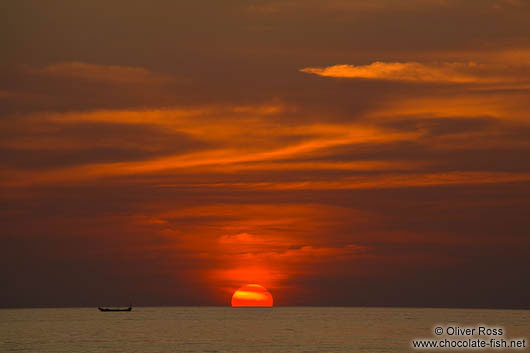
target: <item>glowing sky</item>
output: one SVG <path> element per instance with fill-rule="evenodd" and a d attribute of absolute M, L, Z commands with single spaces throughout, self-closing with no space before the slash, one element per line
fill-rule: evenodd
<path fill-rule="evenodd" d="M 2 3 L 0 78 L 0 149 L 1 157 L 0 306 L 129 304 L 158 305 L 229 305 L 233 291 L 247 283 L 258 283 L 272 291 L 275 305 L 383 305 L 528 307 L 530 266 L 530 2 L 523 0 L 368 0 L 172 1 L 134 2 L 122 0 L 27 0 Z"/>

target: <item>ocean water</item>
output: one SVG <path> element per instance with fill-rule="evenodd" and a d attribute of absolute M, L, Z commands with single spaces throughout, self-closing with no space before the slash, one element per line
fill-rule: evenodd
<path fill-rule="evenodd" d="M 504 338 L 530 337 L 530 311 L 520 310 L 486 310 L 318 307 L 233 308 L 226 307 L 135 307 L 132 312 L 115 312 L 103 313 L 94 308 L 28 309 L 0 309 L 0 352 L 235 352 L 365 352 L 369 353 L 388 352 L 421 352 L 426 350 L 413 350 L 411 340 L 415 338 L 437 338 L 433 333 L 434 327 L 452 325 L 462 327 L 474 327 L 479 325 L 504 328 Z M 509 349 L 505 351 L 522 351 Z"/>

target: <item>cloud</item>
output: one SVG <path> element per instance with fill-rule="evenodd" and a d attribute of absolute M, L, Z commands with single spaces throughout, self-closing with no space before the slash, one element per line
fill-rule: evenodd
<path fill-rule="evenodd" d="M 162 85 L 172 82 L 174 78 L 164 75 L 154 73 L 142 67 L 137 67 L 114 65 L 102 65 L 92 64 L 84 62 L 73 61 L 71 62 L 63 62 L 47 66 L 40 69 L 28 68 L 27 70 L 31 73 L 47 77 L 98 83 L 117 85 Z"/>
<path fill-rule="evenodd" d="M 467 171 L 465 172 L 421 173 L 410 173 L 392 174 L 388 173 L 377 176 L 371 175 L 351 177 L 325 181 L 319 180 L 309 180 L 292 182 L 288 181 L 282 182 L 235 183 L 225 184 L 210 184 L 209 187 L 218 187 L 253 190 L 314 190 L 346 190 L 369 189 L 388 189 L 453 185 L 468 185 L 491 184 L 518 182 L 530 182 L 530 173 L 488 172 L 475 172 Z"/>
<path fill-rule="evenodd" d="M 335 65 L 321 68 L 317 67 L 308 67 L 299 71 L 326 77 L 345 78 L 351 78 L 375 80 L 440 83 L 475 84 L 500 84 L 504 83 L 515 84 L 530 84 L 529 66 L 522 67 L 523 71 L 515 71 L 512 67 L 505 65 L 481 64 L 474 62 L 449 62 L 431 63 L 409 62 L 383 62 L 377 61 L 367 65 Z"/>
<path fill-rule="evenodd" d="M 218 239 L 219 243 L 228 244 L 262 244 L 263 240 L 257 237 L 247 233 L 238 233 L 240 234 L 228 235 L 224 235 L 222 236 Z"/>
<path fill-rule="evenodd" d="M 247 282 L 258 282 L 272 288 L 276 288 L 305 270 L 320 271 L 322 263 L 328 265 L 339 262 L 347 263 L 357 258 L 368 250 L 366 246 L 356 245 L 352 239 L 341 239 L 338 229 L 346 218 L 350 224 L 361 225 L 369 218 L 369 214 L 362 214 L 351 208 L 317 204 L 301 204 L 293 203 L 281 204 L 224 203 L 184 207 L 177 205 L 176 209 L 171 210 L 161 205 L 147 206 L 145 211 L 133 217 L 127 217 L 121 221 L 130 225 L 132 218 L 134 224 L 131 228 L 139 231 L 170 234 L 167 229 L 178 229 L 169 240 L 170 246 L 182 259 L 183 255 L 196 266 L 201 262 L 205 267 L 205 271 L 201 275 L 218 288 L 228 288 L 227 292 L 231 294 L 237 285 Z M 320 235 L 335 231 L 338 236 L 331 238 Z M 335 272 L 332 268 L 327 273 Z"/>
<path fill-rule="evenodd" d="M 253 253 L 244 253 L 232 255 L 231 260 L 226 267 L 212 270 L 210 276 L 216 280 L 220 286 L 236 283 L 244 284 L 253 281 L 257 278 L 269 288 L 277 288 L 297 277 L 310 272 L 314 274 L 322 272 L 329 276 L 341 271 L 358 258 L 365 255 L 369 251 L 366 247 L 353 244 L 347 244 L 339 247 L 317 247 L 308 245 L 276 251 L 264 251 Z M 336 266 L 344 263 L 344 267 Z"/>
<path fill-rule="evenodd" d="M 487 94 L 481 91 L 473 90 L 456 91 L 445 93 L 440 93 L 433 90 L 425 93 L 412 96 L 405 96 L 400 99 L 396 99 L 381 103 L 380 107 L 366 114 L 368 119 L 379 119 L 396 122 L 401 117 L 413 117 L 418 121 L 435 117 L 442 118 L 482 118 L 487 117 L 498 120 L 518 122 L 524 124 L 528 124 L 528 111 L 530 104 L 526 90 L 515 91 L 509 90 Z"/>
<path fill-rule="evenodd" d="M 375 126 L 356 124 L 301 124 L 286 126 L 269 121 L 270 110 L 257 105 L 253 113 L 245 107 L 236 106 L 231 108 L 179 109 L 131 111 L 106 111 L 36 114 L 21 118 L 25 125 L 34 123 L 28 128 L 7 120 L 2 125 L 11 130 L 10 135 L 0 146 L 10 150 L 31 150 L 69 151 L 91 148 L 97 156 L 97 147 L 107 149 L 111 147 L 132 151 L 145 151 L 140 158 L 129 158 L 107 163 L 85 163 L 70 167 L 45 170 L 40 171 L 35 177 L 40 182 L 78 179 L 87 180 L 95 177 L 165 173 L 178 170 L 193 170 L 224 167 L 224 173 L 231 173 L 231 167 L 238 169 L 252 169 L 251 163 L 263 163 L 261 169 L 267 169 L 267 163 L 292 161 L 298 158 L 314 157 L 326 154 L 328 150 L 345 146 L 415 139 L 422 134 L 417 132 L 386 131 Z M 405 163 L 392 161 L 385 163 L 363 161 L 354 163 L 295 163 L 291 169 L 300 169 L 370 170 L 390 168 L 412 168 Z M 152 138 L 132 138 L 139 128 L 152 133 Z M 122 128 L 131 133 L 126 137 L 109 130 Z M 179 146 L 170 140 L 178 137 L 187 142 Z M 236 115 L 240 124 L 232 124 L 231 119 Z M 91 126 L 96 126 L 95 130 L 86 130 Z M 169 152 L 178 148 L 178 154 Z M 109 132 L 97 133 L 101 129 Z M 34 178 L 26 178 L 27 183 Z M 190 146 L 193 142 L 197 148 Z M 16 180 L 22 181 L 17 175 Z"/>
<path fill-rule="evenodd" d="M 497 10 L 500 9 L 507 8 L 505 7 L 512 8 L 522 8 L 529 5 L 523 0 L 497 0 L 497 1 L 493 3 L 492 7 Z"/>
<path fill-rule="evenodd" d="M 331 0 L 326 2 L 324 7 L 321 2 L 314 0 L 275 0 L 273 1 L 256 1 L 247 6 L 247 11 L 252 14 L 269 15 L 275 15 L 283 13 L 294 13 L 314 11 L 318 11 L 328 13 L 345 13 L 391 11 L 416 11 L 419 9 L 427 9 L 448 7 L 456 2 L 453 0 L 413 0 L 397 2 L 390 0 L 368 0 L 370 1 L 358 0 L 354 1 L 348 0 Z"/>

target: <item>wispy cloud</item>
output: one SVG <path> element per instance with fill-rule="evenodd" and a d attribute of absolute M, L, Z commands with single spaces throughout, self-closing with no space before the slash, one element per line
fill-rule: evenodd
<path fill-rule="evenodd" d="M 381 62 L 377 61 L 367 65 L 336 65 L 325 67 L 307 67 L 299 71 L 326 77 L 396 81 L 474 84 L 530 84 L 530 65 L 514 71 L 512 66 L 495 64 L 482 64 L 474 62 L 449 62 L 431 63 L 409 62 Z"/>
<path fill-rule="evenodd" d="M 483 172 L 447 172 L 445 173 L 411 173 L 376 175 L 359 176 L 325 181 L 313 180 L 289 182 L 266 183 L 268 182 L 253 183 L 210 184 L 211 187 L 239 188 L 243 189 L 264 190 L 346 190 L 369 189 L 391 189 L 434 186 L 453 185 L 469 185 L 494 184 L 516 182 L 526 182 L 530 181 L 530 173 Z"/>
<path fill-rule="evenodd" d="M 167 75 L 154 73 L 146 68 L 117 65 L 100 65 L 83 62 L 73 61 L 71 62 L 63 62 L 46 66 L 39 69 L 31 68 L 27 67 L 26 70 L 31 73 L 48 77 L 58 78 L 119 85 L 142 84 L 152 85 L 155 84 L 165 84 L 173 81 L 173 78 Z"/>
<path fill-rule="evenodd" d="M 356 12 L 367 12 L 400 10 L 413 11 L 411 10 L 438 8 L 450 6 L 456 2 L 453 0 L 417 0 L 396 2 L 391 0 L 369 0 L 371 1 L 359 0 L 354 1 L 348 0 L 331 0 L 326 2 L 324 7 L 321 2 L 314 0 L 275 0 L 271 1 L 255 1 L 247 7 L 249 13 L 256 13 L 264 15 L 272 15 L 284 13 L 294 13 L 302 11 L 306 12 L 313 11 L 318 11 L 328 13 L 332 13 L 347 12 L 351 13 Z"/>
<path fill-rule="evenodd" d="M 70 129 L 80 124 L 95 124 L 102 129 L 117 126 L 128 127 L 155 128 L 153 137 L 155 144 L 145 145 L 144 141 L 124 138 L 116 131 L 107 135 L 122 148 L 154 152 L 152 158 L 117 161 L 109 163 L 88 163 L 39 171 L 35 179 L 26 177 L 25 181 L 51 182 L 66 178 L 71 181 L 80 178 L 85 180 L 97 177 L 147 174 L 209 169 L 210 173 L 221 167 L 224 173 L 246 170 L 284 170 L 313 170 L 318 169 L 345 170 L 360 170 L 409 169 L 414 167 L 402 161 L 379 162 L 375 161 L 358 161 L 351 163 L 296 161 L 297 158 L 313 158 L 327 153 L 330 149 L 363 144 L 410 140 L 421 136 L 421 131 L 390 131 L 366 124 L 298 124 L 294 126 L 285 126 L 267 121 L 269 110 L 256 105 L 253 115 L 246 107 L 237 106 L 226 110 L 212 108 L 145 111 L 103 111 L 99 112 L 31 115 L 23 119 L 27 123 L 34 123 L 33 127 L 26 129 L 24 136 L 6 138 L 0 146 L 18 150 L 68 151 L 109 147 L 109 142 L 98 138 L 79 138 L 80 130 Z M 179 149 L 178 153 L 155 154 L 169 146 L 165 137 L 170 131 L 175 138 L 186 139 L 188 144 L 194 141 L 203 146 L 200 150 Z M 238 113 L 241 124 L 233 125 L 229 118 Z M 18 125 L 11 126 L 8 121 L 4 125 L 16 134 Z M 19 171 L 12 171 L 17 183 L 21 181 Z M 208 116 L 217 110 L 219 115 Z M 69 131 L 77 135 L 71 136 Z M 33 136 L 28 138 L 30 131 Z"/>

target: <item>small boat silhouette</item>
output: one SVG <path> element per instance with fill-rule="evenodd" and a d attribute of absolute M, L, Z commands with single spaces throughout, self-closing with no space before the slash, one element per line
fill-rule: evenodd
<path fill-rule="evenodd" d="M 104 312 L 128 312 L 132 311 L 132 305 L 128 305 L 130 306 L 127 308 L 108 308 L 98 307 L 99 311 Z"/>

